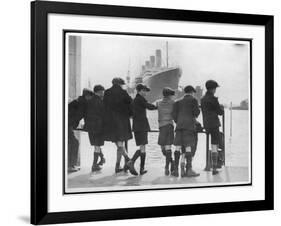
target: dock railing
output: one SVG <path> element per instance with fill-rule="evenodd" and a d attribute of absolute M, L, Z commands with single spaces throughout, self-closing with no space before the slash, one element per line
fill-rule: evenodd
<path fill-rule="evenodd" d="M 206 164 L 204 170 L 206 171 L 210 171 L 212 167 L 211 157 L 210 142 L 210 134 L 205 131 L 207 130 L 203 129 L 204 130 L 197 133 L 202 133 L 206 135 Z M 225 165 L 225 114 L 223 113 L 222 117 L 221 115 L 222 125 L 222 133 L 223 137 L 222 142 L 223 142 L 221 146 L 220 150 L 222 153 L 222 165 Z M 87 132 L 82 128 L 79 128 L 75 129 L 75 130 L 83 132 Z M 153 133 L 159 133 L 159 130 L 151 130 L 148 132 Z M 126 148 L 128 152 L 128 144 L 126 141 Z"/>

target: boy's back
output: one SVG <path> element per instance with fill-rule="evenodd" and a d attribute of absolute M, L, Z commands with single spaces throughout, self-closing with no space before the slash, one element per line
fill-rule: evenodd
<path fill-rule="evenodd" d="M 163 99 L 157 102 L 158 112 L 158 116 L 159 128 L 169 124 L 172 124 L 173 126 L 173 120 L 172 116 L 173 106 L 175 102 L 175 101 L 170 98 L 168 98 L 164 97 Z"/>

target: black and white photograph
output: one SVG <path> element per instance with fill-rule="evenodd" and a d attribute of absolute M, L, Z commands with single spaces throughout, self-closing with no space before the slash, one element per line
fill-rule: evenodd
<path fill-rule="evenodd" d="M 63 38 L 64 46 L 63 56 L 64 62 L 64 96 L 64 144 L 63 173 L 65 194 L 100 192 L 108 192 L 165 189 L 195 189 L 199 187 L 214 187 L 252 185 L 252 125 L 251 103 L 252 73 L 251 65 L 252 57 L 252 44 L 250 39 L 226 38 L 202 36 L 185 36 L 150 34 L 64 30 Z"/>
<path fill-rule="evenodd" d="M 165 8 L 34 1 L 31 5 L 31 178 L 31 222 L 37 224 L 114 220 L 237 212 L 274 209 L 273 165 L 273 15 L 235 13 Z"/>

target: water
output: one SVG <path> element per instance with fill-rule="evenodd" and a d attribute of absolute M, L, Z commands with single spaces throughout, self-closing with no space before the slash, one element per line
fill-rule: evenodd
<path fill-rule="evenodd" d="M 241 166 L 245 167 L 249 166 L 249 154 L 250 150 L 249 145 L 249 111 L 235 110 L 232 111 L 232 135 L 230 138 L 230 110 L 226 109 L 225 112 L 225 134 L 226 156 L 226 166 Z M 147 151 L 151 157 L 150 162 L 157 161 L 162 158 L 162 154 L 157 143 L 158 133 L 149 133 L 149 144 L 147 147 Z M 206 139 L 205 134 L 199 134 L 199 138 L 197 152 L 193 163 L 199 167 L 203 167 L 205 163 L 205 157 Z M 152 130 L 158 130 L 157 111 L 149 111 L 147 112 L 150 124 Z M 202 116 L 200 115 L 198 119 L 199 122 L 202 123 Z M 222 126 L 220 129 L 222 130 Z"/>

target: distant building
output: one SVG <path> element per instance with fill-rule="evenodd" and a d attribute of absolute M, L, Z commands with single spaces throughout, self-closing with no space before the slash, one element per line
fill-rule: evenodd
<path fill-rule="evenodd" d="M 81 95 L 82 90 L 81 89 L 81 37 L 77 36 L 69 36 L 68 45 L 68 75 L 65 76 L 68 76 L 68 100 L 70 101 L 76 98 L 80 95 Z"/>
<path fill-rule="evenodd" d="M 203 90 L 200 86 L 196 86 L 195 89 L 196 90 L 195 97 L 197 100 L 199 104 L 200 104 L 202 96 L 203 96 Z"/>
<path fill-rule="evenodd" d="M 244 99 L 246 100 L 241 101 L 239 106 L 232 107 L 232 109 L 237 110 L 248 110 L 249 108 L 249 103 L 248 99 Z"/>
<path fill-rule="evenodd" d="M 82 94 L 81 85 L 81 37 L 77 36 L 69 36 L 68 49 L 68 73 L 65 78 L 68 78 L 68 100 L 69 102 L 75 99 L 80 95 Z M 78 157 L 77 166 L 80 166 L 80 149 L 79 147 L 78 153 Z M 76 131 L 75 134 L 80 143 L 80 133 Z"/>

